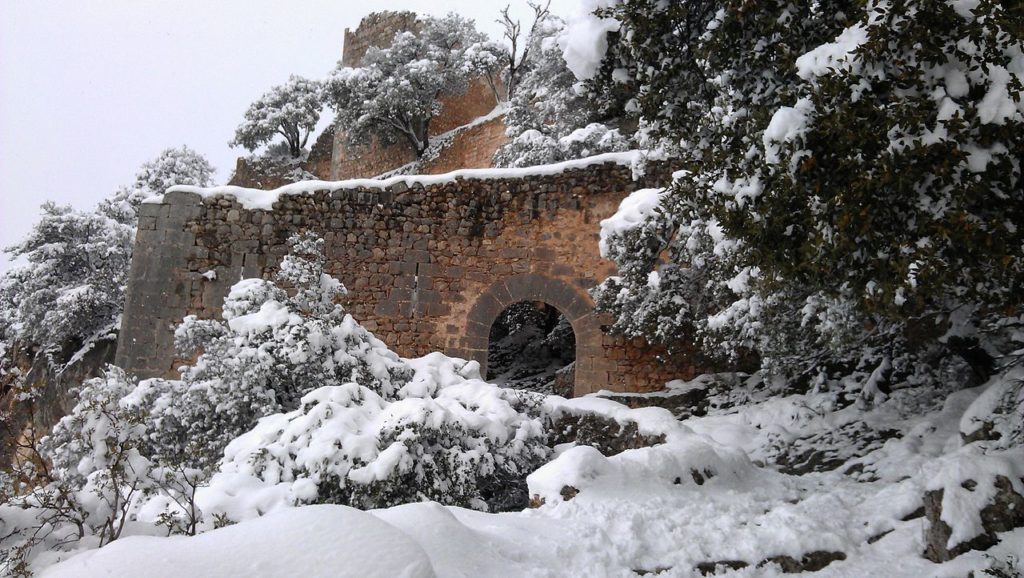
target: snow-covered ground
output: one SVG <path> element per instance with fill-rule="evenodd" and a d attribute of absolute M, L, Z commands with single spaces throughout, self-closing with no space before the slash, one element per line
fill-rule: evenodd
<path fill-rule="evenodd" d="M 927 520 L 920 516 L 924 491 L 945 489 L 943 520 L 952 526 L 951 545 L 980 532 L 979 508 L 993 495 L 992 476 L 1007 475 L 1020 487 L 1024 472 L 1024 451 L 1019 445 L 1008 449 L 961 442 L 961 431 L 1005 380 L 970 389 L 899 388 L 873 408 L 854 403 L 842 407 L 843 389 L 779 396 L 755 376 L 717 375 L 672 384 L 655 398 L 700 391 L 705 415 L 678 420 L 665 408 L 630 409 L 599 394 L 573 400 L 549 397 L 546 410 L 551 413 L 598 413 L 623 423 L 635 422 L 641 434 L 664 436 L 664 443 L 607 457 L 588 446 L 559 446 L 557 458 L 529 476 L 530 491 L 539 507 L 520 512 L 492 514 L 424 502 L 364 513 L 341 505 L 278 509 L 262 517 L 192 537 L 128 537 L 99 550 L 81 553 L 47 570 L 43 576 L 261 576 L 552 577 L 575 576 L 701 576 L 704 572 L 724 576 L 779 576 L 795 560 L 821 569 L 820 576 L 962 577 L 1024 553 L 1024 527 L 999 535 L 1000 543 L 986 552 L 972 551 L 939 565 L 923 558 Z"/>

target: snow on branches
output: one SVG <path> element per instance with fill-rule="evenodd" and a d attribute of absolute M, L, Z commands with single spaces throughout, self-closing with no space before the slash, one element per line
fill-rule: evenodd
<path fill-rule="evenodd" d="M 547 164 L 609 152 L 616 152 L 635 148 L 631 137 L 602 122 L 615 120 L 599 99 L 576 89 L 577 79 L 570 70 L 556 41 L 564 32 L 565 23 L 557 17 L 547 15 L 531 28 L 526 49 L 530 59 L 521 62 L 517 71 L 516 91 L 510 97 L 508 111 L 505 118 L 506 132 L 510 139 L 495 153 L 494 164 L 503 167 L 521 167 Z"/>
<path fill-rule="evenodd" d="M 45 352 L 51 354 L 67 349 L 65 357 L 71 355 L 91 338 L 101 336 L 117 328 L 123 304 L 126 279 L 131 260 L 138 205 L 148 196 L 164 192 L 165 188 L 175 184 L 210 185 L 213 170 L 205 158 L 187 147 L 166 149 L 155 159 L 142 165 L 131 186 L 123 187 L 110 197 L 101 201 L 95 211 L 79 211 L 50 203 L 43 204 L 41 219 L 22 242 L 4 249 L 12 258 L 24 258 L 27 264 L 12 269 L 0 277 L 0 340 L 38 346 Z"/>
<path fill-rule="evenodd" d="M 286 84 L 275 86 L 250 105 L 245 114 L 245 120 L 236 128 L 235 137 L 229 144 L 233 146 L 240 146 L 252 151 L 280 136 L 284 138 L 292 158 L 299 157 L 318 121 L 323 107 L 323 87 L 320 82 L 292 75 Z"/>
<path fill-rule="evenodd" d="M 947 364 L 968 364 L 977 378 L 987 378 L 1002 351 L 1007 317 L 1020 314 L 1024 260 L 1019 222 L 1024 222 L 1020 154 L 1024 124 L 1024 48 L 1010 32 L 1013 17 L 995 3 L 926 2 L 850 4 L 794 10 L 791 2 L 766 2 L 750 14 L 741 2 L 656 3 L 613 4 L 599 14 L 620 21 L 602 67 L 588 85 L 592 91 L 623 77 L 643 126 L 680 150 L 689 167 L 642 222 L 604 237 L 603 243 L 620 270 L 597 291 L 597 303 L 618 315 L 617 329 L 664 342 L 701 340 L 707 351 L 736 359 L 756 351 L 766 369 L 807 380 L 821 372 L 862 372 L 866 387 L 883 390 L 904 380 L 915 381 Z"/>
<path fill-rule="evenodd" d="M 0 329 L 7 338 L 37 345 L 48 351 L 57 352 L 69 345 L 75 348 L 98 332 L 104 332 L 116 328 L 124 297 L 124 288 L 130 262 L 134 232 L 133 228 L 97 212 L 83 212 L 47 203 L 42 206 L 42 218 L 22 242 L 6 249 L 10 256 L 24 258 L 28 264 L 8 271 L 0 281 L 0 308 L 3 312 Z"/>
<path fill-rule="evenodd" d="M 476 29 L 472 21 L 454 14 L 441 18 L 429 17 L 421 19 L 418 32 L 398 32 L 388 48 L 370 47 L 357 68 L 338 67 L 327 82 L 328 100 L 337 113 L 337 124 L 343 127 L 353 142 L 364 142 L 374 135 L 386 143 L 405 142 L 419 158 L 429 146 L 429 126 L 432 118 L 442 110 L 441 97 L 464 93 L 470 79 L 492 72 L 497 63 L 498 48 Z"/>

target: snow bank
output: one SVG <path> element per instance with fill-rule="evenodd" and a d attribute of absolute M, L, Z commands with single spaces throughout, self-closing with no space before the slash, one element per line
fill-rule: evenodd
<path fill-rule="evenodd" d="M 554 576 L 570 574 L 559 555 L 566 538 L 565 525 L 557 521 L 533 518 L 517 514 L 487 514 L 459 508 L 444 507 L 435 503 L 425 502 L 372 511 L 373 515 L 400 529 L 415 540 L 427 551 L 437 575 L 447 578 L 500 578 L 534 576 L 539 575 L 538 568 L 545 568 Z"/>
<path fill-rule="evenodd" d="M 554 175 L 572 169 L 579 169 L 609 163 L 633 167 L 647 159 L 661 159 L 662 155 L 647 151 L 633 150 L 629 151 L 608 153 L 546 165 L 516 168 L 462 169 L 438 175 L 402 175 L 381 179 L 355 179 L 340 181 L 305 181 L 286 185 L 270 191 L 234 186 L 221 186 L 208 188 L 182 185 L 170 187 L 166 192 L 183 192 L 199 194 L 203 199 L 221 196 L 234 198 L 246 209 L 272 210 L 274 203 L 279 201 L 282 196 L 309 194 L 318 191 L 333 191 L 358 188 L 383 189 L 402 183 L 408 186 L 417 185 L 427 186 L 449 182 L 459 179 L 481 180 L 490 179 L 519 179 L 533 176 Z M 163 194 L 146 198 L 145 203 L 163 203 Z"/>
<path fill-rule="evenodd" d="M 718 574 L 733 576 L 784 576 L 770 558 L 783 555 L 798 561 L 810 553 L 842 553 L 819 576 L 915 578 L 919 576 L 963 577 L 1023 551 L 1024 528 L 999 534 L 1000 543 L 986 552 L 971 551 L 941 565 L 922 558 L 928 520 L 910 517 L 928 489 L 944 489 L 943 517 L 954 530 L 953 542 L 978 530 L 977 512 L 992 493 L 991 481 L 996 474 L 1019 480 L 1024 463 L 1021 449 L 991 453 L 991 442 L 960 443 L 959 425 L 988 412 L 1001 380 L 973 389 L 902 388 L 868 411 L 852 405 L 835 408 L 830 391 L 784 396 L 771 392 L 759 377 L 719 375 L 672 383 L 673 391 L 706 391 L 709 415 L 679 422 L 658 408 L 633 409 L 593 395 L 571 400 L 549 396 L 540 411 L 547 414 L 597 414 L 621 423 L 634 422 L 644 434 L 664 434 L 666 443 L 606 457 L 587 446 L 571 447 L 528 477 L 530 492 L 545 499 L 541 508 L 495 515 L 423 501 L 360 514 L 339 506 L 290 508 L 195 538 L 128 538 L 55 567 L 46 576 L 126 575 L 153 566 L 153 576 L 182 575 L 275 575 L 287 563 L 286 575 L 387 575 L 432 576 L 464 578 L 595 576 L 696 576 L 698 564 L 740 560 L 750 567 Z M 478 380 L 476 364 L 434 353 L 408 362 L 417 372 L 401 400 L 421 404 L 417 395 L 431 395 L 441 406 L 457 399 L 467 417 L 483 415 L 501 422 L 502 406 Z M 774 450 L 843 452 L 852 441 L 830 436 L 858 423 L 898 433 L 836 468 L 796 476 L 779 473 L 769 460 Z M 278 500 L 310 489 L 285 484 Z M 276 416 L 264 429 L 287 428 L 287 421 Z M 238 500 L 253 489 L 240 484 L 234 488 Z M 270 551 L 281 566 L 265 565 Z M 391 417 L 409 417 L 416 412 L 402 410 Z M 365 521 L 376 516 L 381 527 Z M 253 500 L 253 509 L 268 507 Z"/>
<path fill-rule="evenodd" d="M 980 510 L 992 503 L 997 491 L 995 480 L 998 475 L 1007 478 L 1015 492 L 1024 496 L 1024 448 L 988 455 L 984 454 L 978 446 L 972 444 L 953 454 L 927 464 L 925 470 L 927 490 L 943 490 L 941 519 L 949 525 L 952 531 L 945 547 L 951 548 L 985 533 Z"/>
<path fill-rule="evenodd" d="M 704 484 L 724 485 L 737 490 L 745 486 L 744 481 L 752 477 L 754 469 L 744 453 L 715 446 L 696 435 L 692 435 L 653 447 L 628 450 L 611 457 L 606 457 L 593 447 L 580 446 L 569 449 L 528 477 L 531 496 L 538 496 L 548 503 L 563 502 L 563 488 L 570 487 L 584 496 L 594 491 L 603 496 L 625 492 L 656 495 L 668 487 L 676 486 L 679 491 L 685 488 L 694 489 Z"/>
<path fill-rule="evenodd" d="M 312 506 L 275 513 L 243 524 L 226 527 L 192 537 L 130 537 L 119 540 L 101 549 L 84 552 L 40 574 L 44 578 L 135 577 L 144 575 L 150 578 L 175 578 L 190 576 L 212 578 L 246 576 L 287 576 L 347 578 L 432 578 L 436 576 L 428 556 L 418 543 L 390 524 L 373 515 L 343 506 Z"/>

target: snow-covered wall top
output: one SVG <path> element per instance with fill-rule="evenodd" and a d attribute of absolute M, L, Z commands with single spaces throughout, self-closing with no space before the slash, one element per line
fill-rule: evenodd
<path fill-rule="evenodd" d="M 642 173 L 644 162 L 664 160 L 664 156 L 637 150 L 622 152 L 609 153 L 547 165 L 519 168 L 463 169 L 436 175 L 401 175 L 383 179 L 353 179 L 338 181 L 324 181 L 320 180 L 304 181 L 287 185 L 271 190 L 264 190 L 234 186 L 221 186 L 207 188 L 181 185 L 170 187 L 167 192 L 177 192 L 194 193 L 203 198 L 228 197 L 235 199 L 244 208 L 250 210 L 257 209 L 270 210 L 284 195 L 303 195 L 321 191 L 331 192 L 344 189 L 385 189 L 399 187 L 411 188 L 417 185 L 423 187 L 445 183 L 460 179 L 474 180 L 521 179 L 528 177 L 558 175 L 570 169 L 581 169 L 609 163 L 630 167 L 638 177 Z M 145 203 L 163 203 L 163 194 L 145 199 Z"/>

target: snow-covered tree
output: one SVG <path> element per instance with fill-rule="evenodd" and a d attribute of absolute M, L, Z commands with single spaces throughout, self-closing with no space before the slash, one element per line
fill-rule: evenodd
<path fill-rule="evenodd" d="M 131 260 L 138 206 L 145 197 L 162 192 L 172 184 L 210 185 L 212 168 L 204 157 L 187 147 L 166 149 L 155 159 L 142 165 L 131 186 L 121 188 L 113 196 L 101 201 L 95 211 L 80 211 L 46 202 L 42 208 L 42 217 L 24 241 L 4 249 L 12 258 L 25 258 L 27 264 L 8 271 L 0 279 L 0 340 L 40 347 L 51 354 L 70 346 L 78 346 L 93 336 L 116 328 L 123 305 L 125 284 Z M 74 353 L 74 347 L 65 353 Z"/>
<path fill-rule="evenodd" d="M 374 136 L 386 143 L 405 142 L 419 158 L 429 146 L 429 128 L 432 118 L 441 112 L 441 97 L 465 92 L 469 80 L 491 70 L 494 65 L 493 52 L 482 46 L 489 43 L 485 35 L 476 30 L 473 21 L 453 14 L 440 18 L 429 17 L 422 19 L 416 32 L 398 32 L 388 48 L 371 47 L 364 56 L 358 68 L 338 67 L 332 74 L 327 86 L 328 98 L 337 115 L 337 123 L 353 142 L 365 142 Z"/>
<path fill-rule="evenodd" d="M 178 185 L 209 186 L 213 184 L 214 168 L 204 156 L 187 146 L 176 148 L 167 148 L 154 159 L 143 164 L 136 173 L 133 184 L 121 187 L 111 196 L 100 202 L 97 211 L 120 222 L 130 225 L 136 225 L 138 207 L 142 200 L 149 196 L 162 194 L 171 186 Z"/>
<path fill-rule="evenodd" d="M 179 148 L 168 148 L 163 151 L 154 159 L 143 164 L 136 173 L 133 187 L 154 194 L 162 194 L 168 188 L 175 185 L 190 185 L 203 187 L 211 185 L 214 172 L 214 168 L 204 156 L 187 146 L 183 146 Z"/>
<path fill-rule="evenodd" d="M 245 114 L 245 120 L 237 127 L 234 139 L 229 143 L 231 147 L 240 146 L 252 151 L 280 136 L 284 138 L 292 158 L 299 157 L 318 121 L 323 107 L 323 86 L 320 82 L 292 75 L 286 83 L 272 88 L 249 106 Z"/>
<path fill-rule="evenodd" d="M 94 334 L 116 328 L 123 301 L 124 289 L 132 251 L 133 229 L 98 212 L 83 212 L 47 203 L 42 206 L 42 218 L 22 242 L 5 250 L 10 256 L 24 258 L 28 264 L 8 271 L 0 281 L 0 309 L 5 313 L 0 320 L 0 329 L 8 339 L 37 345 L 50 352 L 57 352 L 69 345 L 80 345 Z"/>
<path fill-rule="evenodd" d="M 534 51 L 540 47 L 538 39 L 545 27 L 547 21 L 550 17 L 550 0 L 543 5 L 528 1 L 527 3 L 533 12 L 533 18 L 529 30 L 524 33 L 522 21 L 513 18 L 510 14 L 508 5 L 501 12 L 501 17 L 497 22 L 502 25 L 503 31 L 502 38 L 505 43 L 505 48 L 502 52 L 502 59 L 504 64 L 505 85 L 509 99 L 514 96 L 522 74 L 532 61 Z"/>
<path fill-rule="evenodd" d="M 182 382 L 147 381 L 145 396 L 154 400 L 153 426 L 154 455 L 163 463 L 181 463 L 209 469 L 221 458 L 223 449 L 231 440 L 252 428 L 260 417 L 297 408 L 301 397 L 317 387 L 354 382 L 388 396 L 409 377 L 409 369 L 390 351 L 333 301 L 345 291 L 338 281 L 324 273 L 323 240 L 305 234 L 292 238 L 292 253 L 283 260 L 277 280 L 294 291 L 290 297 L 283 288 L 261 279 L 246 279 L 235 285 L 224 302 L 223 321 L 187 317 L 176 332 L 176 344 L 185 357 L 202 352 L 193 364 L 181 368 Z"/>
<path fill-rule="evenodd" d="M 582 90 L 577 90 L 578 80 L 568 68 L 557 40 L 564 30 L 566 24 L 557 17 L 547 16 L 535 24 L 530 34 L 527 50 L 530 59 L 522 62 L 517 72 L 516 91 L 511 95 L 505 120 L 507 133 L 510 138 L 495 154 L 495 165 L 505 167 L 518 167 L 545 164 L 602 153 L 628 149 L 632 147 L 630 139 L 602 121 L 615 121 L 595 105 L 595 99 Z"/>
<path fill-rule="evenodd" d="M 689 19 L 700 3 L 660 5 L 621 4 L 603 13 L 618 20 L 610 59 L 625 70 L 636 107 L 654 133 L 679 145 L 692 169 L 641 211 L 642 192 L 606 228 L 604 251 L 618 262 L 620 275 L 608 281 L 596 295 L 601 306 L 616 313 L 620 330 L 671 343 L 696 336 L 712 351 L 733 356 L 754 349 L 768 368 L 793 376 L 856 370 L 864 372 L 866 390 L 888 380 L 910 379 L 943 360 L 966 359 L 982 378 L 991 368 L 989 355 L 998 354 L 981 336 L 1008 327 L 1021 306 L 1022 260 L 1020 159 L 1024 63 L 1020 41 L 1009 32 L 1011 18 L 998 3 L 916 2 L 831 6 L 768 1 L 750 13 L 742 2 L 719 2 Z"/>
<path fill-rule="evenodd" d="M 136 386 L 120 369 L 110 366 L 103 376 L 87 381 L 79 392 L 77 405 L 39 442 L 24 446 L 12 473 L 7 499 L 0 507 L 0 566 L 6 574 L 30 575 L 30 561 L 45 549 L 68 550 L 83 546 L 101 547 L 118 539 L 133 517 L 143 497 L 161 487 L 173 476 L 159 470 L 145 455 L 145 409 L 125 402 L 123 398 Z"/>

